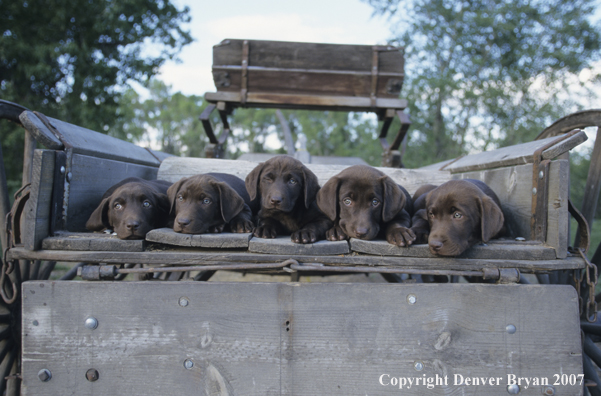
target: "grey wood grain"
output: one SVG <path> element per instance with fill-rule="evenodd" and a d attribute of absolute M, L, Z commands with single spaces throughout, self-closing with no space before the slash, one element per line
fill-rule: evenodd
<path fill-rule="evenodd" d="M 161 228 L 149 231 L 146 236 L 147 241 L 179 246 L 188 247 L 217 248 L 248 248 L 252 233 L 230 233 L 208 234 L 186 234 L 178 233 L 169 228 Z"/>
<path fill-rule="evenodd" d="M 65 147 L 63 144 L 53 132 L 31 111 L 25 111 L 19 115 L 19 119 L 27 130 L 34 135 L 35 139 L 48 149 L 57 150 L 61 150 Z"/>
<path fill-rule="evenodd" d="M 494 150 L 466 156 L 448 165 L 443 169 L 456 173 L 488 169 L 506 166 L 514 166 L 533 162 L 533 155 L 535 151 L 558 139 L 557 137 L 551 137 L 545 139 L 537 140 L 521 144 L 501 148 Z M 543 152 L 543 159 L 553 159 L 565 152 L 577 146 L 587 140 L 586 134 L 581 131 L 573 136 L 556 144 Z"/>
<path fill-rule="evenodd" d="M 322 240 L 311 244 L 305 244 L 295 243 L 291 241 L 290 236 L 281 236 L 273 239 L 261 238 L 254 237 L 250 240 L 248 248 L 249 252 L 262 253 L 300 255 L 330 255 L 345 254 L 350 252 L 349 246 L 347 241 L 337 241 L 335 242 Z"/>
<path fill-rule="evenodd" d="M 551 248 L 540 245 L 533 245 L 517 243 L 500 243 L 479 244 L 472 247 L 456 258 L 483 259 L 494 259 L 503 258 L 509 260 L 551 260 L 556 258 L 555 250 Z M 383 240 L 377 240 L 367 241 L 354 238 L 350 240 L 350 247 L 352 251 L 374 255 L 427 258 L 438 258 L 442 257 L 431 253 L 427 244 L 413 245 L 409 247 L 400 247 L 391 244 Z"/>
<path fill-rule="evenodd" d="M 516 268 L 525 273 L 533 272 L 578 269 L 584 268 L 586 264 L 580 257 L 569 256 L 564 259 L 542 260 L 506 260 L 502 258 L 490 259 L 427 258 L 405 257 L 390 257 L 359 254 L 341 255 L 317 255 L 265 254 L 224 251 L 206 251 L 200 252 L 187 249 L 175 250 L 158 250 L 139 252 L 69 251 L 56 251 L 50 250 L 30 251 L 19 247 L 8 250 L 7 258 L 12 259 L 40 260 L 115 264 L 132 263 L 167 266 L 174 265 L 198 265 L 200 270 L 203 265 L 208 265 L 246 262 L 251 263 L 280 263 L 291 258 L 303 263 L 321 263 L 326 265 L 345 266 L 378 266 L 394 268 L 431 269 L 445 269 L 461 271 L 467 270 L 472 271 L 484 268 Z"/>
<path fill-rule="evenodd" d="M 54 236 L 45 238 L 42 242 L 42 249 L 53 250 L 82 251 L 103 251 L 134 252 L 140 252 L 144 251 L 145 245 L 144 240 L 123 240 L 114 235 L 102 233 L 79 233 L 61 232 Z"/>
<path fill-rule="evenodd" d="M 582 358 L 577 294 L 571 286 L 546 285 L 428 284 L 326 284 L 272 283 L 136 282 L 28 282 L 23 285 L 23 395 L 91 394 L 124 394 L 165 395 L 195 394 L 218 395 L 378 395 L 391 394 L 432 395 L 446 394 L 491 395 L 507 394 L 508 374 L 554 380 L 553 374 L 582 374 Z M 436 377 L 448 377 L 447 383 L 430 389 L 423 385 L 400 389 L 388 384 L 392 378 Z M 482 386 L 454 385 L 455 374 L 465 377 L 501 377 L 499 384 Z M 580 395 L 582 386 L 557 385 L 555 394 Z M 522 386 L 520 394 L 542 395 L 542 386 Z M 92 368 L 99 372 L 99 380 L 90 384 L 84 374 Z M 42 369 L 51 370 L 52 380 L 41 382 L 36 375 Z M 90 315 L 99 321 L 96 330 L 87 329 L 83 324 Z M 508 334 L 507 325 L 515 325 L 516 333 Z M 423 370 L 415 371 L 415 362 L 423 363 Z M 189 370 L 184 365 L 186 359 L 194 363 Z M 414 304 L 409 303 L 408 295 L 414 295 Z"/>
<path fill-rule="evenodd" d="M 236 160 L 171 157 L 169 157 L 165 159 L 160 166 L 158 174 L 159 179 L 175 182 L 183 177 L 188 177 L 200 173 L 219 172 L 232 174 L 237 176 L 244 180 L 249 173 L 257 166 L 256 162 Z M 389 176 L 396 182 L 404 187 L 412 194 L 420 186 L 427 183 L 437 184 L 441 184 L 451 179 L 451 173 L 443 170 L 442 172 L 405 169 L 398 169 L 378 167 L 378 169 Z M 320 185 L 323 185 L 329 179 L 348 167 L 350 165 L 314 164 L 305 164 L 318 178 Z"/>
<path fill-rule="evenodd" d="M 158 168 L 153 166 L 149 166 L 113 160 L 78 154 L 73 154 L 71 170 L 72 176 L 69 188 L 66 229 L 73 232 L 86 232 L 85 224 L 94 210 L 100 202 L 101 198 L 108 188 L 127 177 L 137 177 L 148 180 L 153 180 L 157 178 Z"/>
<path fill-rule="evenodd" d="M 22 241 L 26 249 L 35 250 L 40 249 L 43 238 L 47 237 L 50 231 L 52 194 L 55 159 L 55 152 L 52 150 L 35 150 L 33 157 L 30 197 L 25 207 L 24 220 L 22 223 Z"/>

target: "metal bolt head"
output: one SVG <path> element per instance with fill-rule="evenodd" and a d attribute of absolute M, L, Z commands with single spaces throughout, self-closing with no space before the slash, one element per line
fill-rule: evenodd
<path fill-rule="evenodd" d="M 508 334 L 514 334 L 516 331 L 516 327 L 513 325 L 511 324 L 506 326 L 506 330 Z"/>
<path fill-rule="evenodd" d="M 66 178 L 67 182 L 71 182 L 73 176 L 72 172 L 68 172 Z"/>
<path fill-rule="evenodd" d="M 518 394 L 520 391 L 520 389 L 518 385 L 514 384 L 507 386 L 507 392 L 510 394 Z"/>
<path fill-rule="evenodd" d="M 51 372 L 47 369 L 43 369 L 38 372 L 38 378 L 43 382 L 47 382 L 51 380 L 52 376 Z"/>
<path fill-rule="evenodd" d="M 515 240 L 518 241 L 524 241 L 527 240 L 523 237 L 516 237 Z"/>
<path fill-rule="evenodd" d="M 66 171 L 66 168 L 63 166 L 61 166 L 60 169 L 60 173 L 64 175 Z"/>
<path fill-rule="evenodd" d="M 93 382 L 97 381 L 99 378 L 99 374 L 97 370 L 95 369 L 89 369 L 86 373 L 86 378 L 88 381 Z"/>
<path fill-rule="evenodd" d="M 417 298 L 414 294 L 410 294 L 407 296 L 407 300 L 409 304 L 415 304 L 417 299 Z"/>
<path fill-rule="evenodd" d="M 184 362 L 184 367 L 189 370 L 193 368 L 194 364 L 192 360 L 190 359 L 186 359 Z"/>
<path fill-rule="evenodd" d="M 555 395 L 555 389 L 553 386 L 547 385 L 548 386 L 543 386 L 542 390 L 542 394 L 547 396 L 551 396 Z"/>
<path fill-rule="evenodd" d="M 424 367 L 423 363 L 419 361 L 415 361 L 417 362 L 414 362 L 414 367 L 416 371 L 422 371 Z"/>
<path fill-rule="evenodd" d="M 539 176 L 540 179 L 543 179 L 544 176 L 544 172 L 542 171 L 540 171 L 538 176 Z"/>
<path fill-rule="evenodd" d="M 179 305 L 183 307 L 185 307 L 189 304 L 189 300 L 187 298 L 183 297 L 182 296 L 179 300 Z"/>
<path fill-rule="evenodd" d="M 532 190 L 533 195 L 536 195 L 537 194 L 537 190 L 538 189 L 534 188 Z"/>
<path fill-rule="evenodd" d="M 98 321 L 96 318 L 92 317 L 88 317 L 85 321 L 85 327 L 91 330 L 93 330 L 97 328 L 98 326 Z"/>

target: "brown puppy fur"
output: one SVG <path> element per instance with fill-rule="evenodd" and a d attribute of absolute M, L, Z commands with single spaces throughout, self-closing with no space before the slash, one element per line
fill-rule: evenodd
<path fill-rule="evenodd" d="M 174 231 L 187 234 L 218 233 L 222 232 L 227 224 L 232 232 L 240 233 L 245 232 L 252 232 L 254 226 L 252 219 L 251 201 L 246 191 L 244 183 L 241 179 L 233 175 L 218 173 L 209 173 L 181 179 L 170 187 L 167 192 L 171 206 L 171 210 L 175 215 L 173 227 Z"/>
<path fill-rule="evenodd" d="M 245 181 L 247 190 L 251 198 L 260 200 L 257 225 L 254 231 L 254 236 L 262 238 L 274 238 L 278 235 L 291 234 L 291 240 L 296 243 L 312 243 L 325 238 L 325 232 L 332 226 L 332 222 L 319 210 L 315 201 L 315 197 L 320 188 L 316 176 L 299 161 L 289 156 L 277 156 L 256 166 L 247 177 Z"/>
<path fill-rule="evenodd" d="M 413 230 L 423 243 L 428 242 L 430 250 L 433 254 L 444 256 L 457 256 L 479 241 L 487 242 L 491 239 L 501 235 L 504 230 L 504 218 L 499 199 L 493 191 L 484 183 L 478 180 L 466 179 L 462 180 L 452 180 L 436 187 L 430 185 L 420 187 L 421 195 L 415 200 L 416 212 L 413 218 Z"/>
<path fill-rule="evenodd" d="M 149 181 L 132 176 L 114 185 L 105 192 L 98 207 L 93 212 L 86 224 L 86 228 L 92 231 L 99 231 L 105 229 L 112 229 L 120 239 L 143 239 L 149 230 L 166 226 L 169 222 L 169 201 L 166 194 L 167 190 L 171 183 L 160 180 Z"/>
<path fill-rule="evenodd" d="M 363 165 L 355 165 L 344 170 L 332 178 L 325 184 L 317 195 L 317 201 L 319 208 L 336 223 L 326 234 L 327 239 L 332 241 L 353 238 L 370 240 L 382 235 L 389 243 L 399 246 L 407 246 L 412 244 L 415 238 L 410 228 L 413 209 L 412 199 L 407 191 L 382 172 L 372 167 Z"/>

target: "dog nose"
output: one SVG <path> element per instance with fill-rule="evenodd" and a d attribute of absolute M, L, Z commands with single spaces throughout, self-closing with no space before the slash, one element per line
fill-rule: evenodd
<path fill-rule="evenodd" d="M 367 235 L 369 231 L 368 228 L 362 227 L 357 227 L 355 230 L 355 232 L 358 238 L 362 238 L 366 236 Z"/>
<path fill-rule="evenodd" d="M 190 224 L 190 219 L 182 217 L 182 218 L 177 217 L 177 222 L 181 227 L 186 226 Z"/>
<path fill-rule="evenodd" d="M 277 205 L 281 204 L 282 200 L 283 199 L 279 196 L 273 196 L 271 197 L 270 198 L 270 203 L 273 205 Z"/>
<path fill-rule="evenodd" d="M 132 231 L 137 230 L 139 226 L 139 222 L 134 220 L 128 220 L 126 224 L 126 228 L 130 231 Z"/>
<path fill-rule="evenodd" d="M 444 245 L 442 241 L 438 240 L 429 240 L 428 244 L 429 244 L 430 249 L 432 249 L 436 251 L 439 251 L 443 246 Z"/>

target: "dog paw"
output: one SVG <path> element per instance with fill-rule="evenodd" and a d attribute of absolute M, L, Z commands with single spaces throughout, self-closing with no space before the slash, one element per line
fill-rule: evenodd
<path fill-rule="evenodd" d="M 265 226 L 259 226 L 254 229 L 253 235 L 256 237 L 263 238 L 267 238 L 271 239 L 276 238 L 277 234 L 276 229 L 271 227 Z"/>
<path fill-rule="evenodd" d="M 330 241 L 337 241 L 346 240 L 349 238 L 339 225 L 335 225 L 330 229 L 326 231 L 326 239 Z"/>
<path fill-rule="evenodd" d="M 416 236 L 412 229 L 400 226 L 394 226 L 387 230 L 386 235 L 386 240 L 391 244 L 398 246 L 410 246 L 416 240 Z"/>
<path fill-rule="evenodd" d="M 248 220 L 241 220 L 237 221 L 232 221 L 230 224 L 230 228 L 232 232 L 237 233 L 248 233 L 253 231 L 254 227 L 254 225 L 252 221 Z"/>
<path fill-rule="evenodd" d="M 221 225 L 209 227 L 208 232 L 211 233 L 222 233 L 225 226 L 225 224 Z"/>
<path fill-rule="evenodd" d="M 304 244 L 313 243 L 317 241 L 317 237 L 314 231 L 312 230 L 307 230 L 303 229 L 298 231 L 293 232 L 291 236 L 291 240 L 296 243 L 302 243 Z"/>

